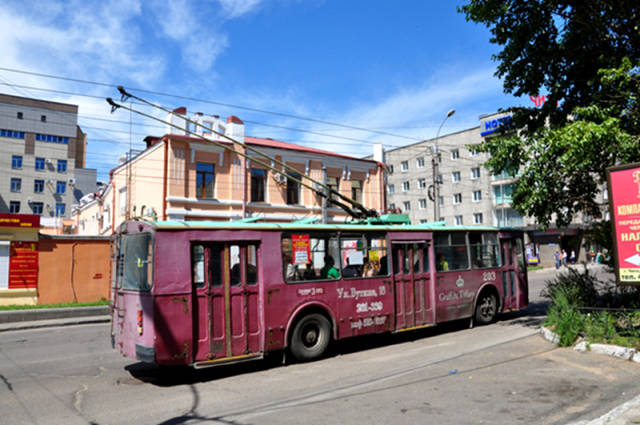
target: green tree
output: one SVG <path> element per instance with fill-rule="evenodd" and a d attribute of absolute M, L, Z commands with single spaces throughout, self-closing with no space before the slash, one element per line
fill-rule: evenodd
<path fill-rule="evenodd" d="M 520 96 L 547 94 L 547 102 L 540 108 L 519 107 L 510 109 L 515 132 L 507 132 L 488 139 L 477 148 L 492 155 L 487 165 L 493 172 L 522 170 L 522 176 L 515 185 L 512 205 L 522 213 L 534 217 L 545 227 L 555 219 L 559 227 L 568 224 L 579 211 L 594 217 L 601 217 L 601 205 L 596 204 L 596 195 L 606 180 L 605 168 L 616 164 L 640 161 L 640 106 L 640 2 L 627 0 L 470 0 L 458 9 L 468 20 L 487 25 L 492 35 L 490 41 L 503 49 L 492 58 L 498 63 L 495 75 L 503 79 L 505 92 Z"/>

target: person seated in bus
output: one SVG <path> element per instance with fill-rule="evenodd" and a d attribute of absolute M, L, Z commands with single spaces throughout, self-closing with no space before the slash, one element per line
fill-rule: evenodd
<path fill-rule="evenodd" d="M 304 280 L 313 280 L 317 278 L 315 271 L 313 262 L 310 260 L 306 263 L 306 267 L 304 271 L 303 272 L 303 276 L 302 276 Z"/>
<path fill-rule="evenodd" d="M 343 269 L 342 272 L 342 276 L 345 277 L 355 277 L 360 275 L 359 266 L 350 264 L 350 261 L 348 256 L 346 259 L 346 265 Z"/>
<path fill-rule="evenodd" d="M 371 277 L 375 275 L 376 273 L 374 266 L 371 262 L 366 262 L 363 268 L 362 278 L 363 277 Z"/>
<path fill-rule="evenodd" d="M 284 262 L 286 263 L 285 274 L 285 281 L 292 281 L 299 280 L 300 275 L 299 274 L 297 265 L 293 264 L 292 257 L 290 253 L 286 253 L 283 258 Z"/>
<path fill-rule="evenodd" d="M 230 279 L 230 284 L 233 285 L 238 285 L 240 282 L 241 277 L 240 270 L 240 263 L 238 262 L 231 268 Z"/>
<path fill-rule="evenodd" d="M 388 269 L 388 259 L 386 255 L 385 255 L 380 258 L 380 266 L 378 271 L 378 275 L 383 276 L 385 276 L 389 274 Z"/>
<path fill-rule="evenodd" d="M 329 254 L 324 257 L 325 266 L 321 270 L 320 275 L 322 279 L 338 279 L 340 276 L 338 269 L 334 267 L 335 261 Z"/>
<path fill-rule="evenodd" d="M 449 265 L 446 259 L 445 258 L 444 254 L 440 253 L 441 254 L 438 254 L 437 270 L 440 271 L 448 271 L 449 269 Z"/>

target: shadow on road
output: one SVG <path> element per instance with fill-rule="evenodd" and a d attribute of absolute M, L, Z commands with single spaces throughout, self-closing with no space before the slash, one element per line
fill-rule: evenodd
<path fill-rule="evenodd" d="M 271 353 L 262 360 L 198 370 L 185 366 L 167 366 L 161 367 L 145 363 L 134 363 L 125 368 L 133 378 L 141 382 L 163 387 L 167 387 L 213 381 L 229 377 L 269 370 L 276 367 L 283 367 L 294 361 L 283 351 Z M 333 344 L 327 357 L 332 357 L 409 342 L 421 339 L 468 329 L 470 325 L 470 319 L 464 319 L 445 323 L 432 327 L 412 331 L 393 334 L 382 334 L 361 336 L 345 339 Z M 515 312 L 503 313 L 498 316 L 498 326 L 510 326 L 517 325 L 531 327 L 539 327 L 544 319 L 549 303 L 545 301 L 532 303 L 525 309 Z"/>

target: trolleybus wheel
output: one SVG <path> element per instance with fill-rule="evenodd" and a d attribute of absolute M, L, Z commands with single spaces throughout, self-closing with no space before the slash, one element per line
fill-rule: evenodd
<path fill-rule="evenodd" d="M 486 291 L 481 294 L 478 300 L 476 307 L 475 316 L 475 321 L 482 325 L 491 323 L 495 319 L 497 312 L 497 298 L 492 292 Z"/>
<path fill-rule="evenodd" d="M 296 359 L 300 361 L 308 361 L 316 359 L 322 356 L 328 347 L 330 339 L 330 330 L 331 326 L 327 318 L 321 314 L 317 313 L 312 313 L 299 320 L 295 326 L 291 337 L 290 346 L 291 352 Z"/>

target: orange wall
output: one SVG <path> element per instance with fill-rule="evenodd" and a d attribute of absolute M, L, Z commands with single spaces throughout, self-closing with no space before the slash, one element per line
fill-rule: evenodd
<path fill-rule="evenodd" d="M 91 302 L 110 298 L 110 251 L 108 239 L 54 238 L 41 238 L 39 242 L 38 299 L 39 304 L 75 302 Z"/>

